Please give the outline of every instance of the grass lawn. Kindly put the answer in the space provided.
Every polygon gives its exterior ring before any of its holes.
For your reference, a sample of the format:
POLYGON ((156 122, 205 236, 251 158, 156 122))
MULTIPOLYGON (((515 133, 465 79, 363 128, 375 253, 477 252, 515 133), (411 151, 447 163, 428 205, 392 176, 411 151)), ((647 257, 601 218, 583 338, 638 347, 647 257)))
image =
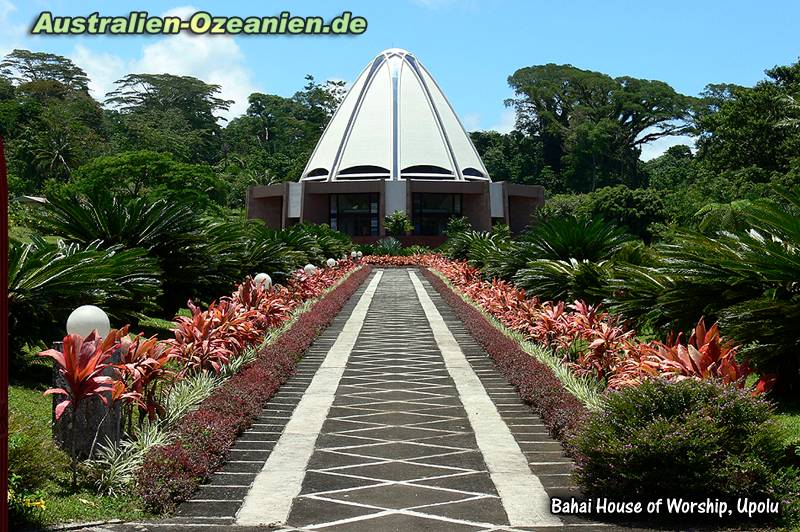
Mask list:
POLYGON ((53 443, 51 429, 51 398, 41 394, 48 387, 41 383, 25 382, 9 386, 9 409, 12 470, 20 471, 23 482, 35 484, 35 489, 29 488, 25 490, 44 502, 44 509, 31 509, 25 517, 14 523, 17 528, 32 528, 60 523, 93 521, 117 518, 126 520, 146 517, 137 498, 128 496, 110 497, 97 495, 92 486, 86 482, 74 489, 70 486, 68 456, 53 443))

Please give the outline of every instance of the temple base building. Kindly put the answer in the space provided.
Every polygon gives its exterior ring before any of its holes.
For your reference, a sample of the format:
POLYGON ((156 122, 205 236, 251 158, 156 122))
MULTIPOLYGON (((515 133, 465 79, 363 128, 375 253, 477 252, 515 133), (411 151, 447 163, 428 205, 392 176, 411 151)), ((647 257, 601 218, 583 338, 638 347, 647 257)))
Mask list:
POLYGON ((451 106, 432 77, 410 52, 400 49, 388 49, 369 63, 350 89, 325 130, 298 181, 250 187, 247 199, 247 217, 263 219, 269 227, 280 229, 299 222, 324 223, 363 242, 373 241, 385 235, 384 218, 396 211, 404 211, 411 221, 417 242, 435 245, 443 240, 442 234, 449 219, 454 216, 466 216, 476 230, 489 230, 494 222, 507 223, 513 232, 519 232, 527 225, 534 210, 544 202, 544 187, 492 181, 473 144, 451 106))

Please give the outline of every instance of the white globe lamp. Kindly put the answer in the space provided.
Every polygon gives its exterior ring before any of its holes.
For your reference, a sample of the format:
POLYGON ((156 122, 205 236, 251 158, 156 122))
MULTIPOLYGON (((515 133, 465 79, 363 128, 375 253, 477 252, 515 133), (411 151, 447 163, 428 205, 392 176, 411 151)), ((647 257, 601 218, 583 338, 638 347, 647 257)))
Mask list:
POLYGON ((88 336, 93 330, 97 330, 100 337, 105 337, 109 332, 111 328, 108 316, 103 310, 96 306, 92 305, 84 305, 77 308, 69 315, 66 325, 67 334, 77 334, 83 337, 88 336))
POLYGON ((303 269, 306 275, 310 276, 314 274, 315 273, 317 268, 312 264, 311 265, 310 263, 305 265, 303 269))
POLYGON ((357 258, 362 258, 363 254, 361 251, 358 251, 357 254, 357 258))
POLYGON ((261 272, 256 275, 253 280, 256 286, 262 286, 267 289, 271 287, 272 283, 271 277, 266 273, 261 272))
POLYGON ((336 266, 337 262, 335 259, 331 258, 329 258, 328 260, 327 258, 326 264, 328 268, 332 268, 336 266))
POLYGON ((351 259, 356 259, 358 255, 358 252, 356 251, 352 251, 350 255, 351 259))

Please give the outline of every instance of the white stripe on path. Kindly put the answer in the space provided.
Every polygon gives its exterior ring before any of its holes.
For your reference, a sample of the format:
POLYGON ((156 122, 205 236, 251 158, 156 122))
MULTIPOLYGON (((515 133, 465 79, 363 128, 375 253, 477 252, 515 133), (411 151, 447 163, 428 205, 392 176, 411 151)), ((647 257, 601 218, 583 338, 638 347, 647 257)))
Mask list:
POLYGON ((300 493, 307 466, 315 447, 315 443, 334 400, 336 391, 353 347, 364 323, 370 305, 383 273, 378 271, 362 295, 304 394, 264 466, 255 479, 236 517, 236 525, 253 526, 283 524, 289 516, 293 499, 300 493))
POLYGON ((409 275, 451 377, 466 411, 478 445, 506 512, 511 526, 562 526, 561 520, 549 512, 550 499, 538 477, 531 472, 526 459, 506 424, 502 419, 498 411, 416 274, 409 270, 409 275))

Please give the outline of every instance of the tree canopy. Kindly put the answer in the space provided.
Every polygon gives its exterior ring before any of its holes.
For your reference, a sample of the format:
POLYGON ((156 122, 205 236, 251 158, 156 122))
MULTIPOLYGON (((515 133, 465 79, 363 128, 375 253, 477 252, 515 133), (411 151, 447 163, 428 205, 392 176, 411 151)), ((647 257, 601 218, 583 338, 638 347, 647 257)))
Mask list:
POLYGON ((693 99, 678 93, 665 82, 639 79, 626 76, 614 78, 602 73, 577 68, 571 65, 545 64, 518 69, 508 80, 517 97, 507 101, 517 112, 517 129, 541 140, 543 163, 562 178, 563 188, 580 192, 588 192, 602 186, 620 183, 639 186, 641 179, 637 167, 642 145, 669 135, 678 135, 691 131, 690 114, 693 99))
POLYGON ((85 71, 76 65, 69 59, 55 54, 18 49, 15 49, 0 62, 0 74, 15 83, 20 84, 43 81, 54 81, 64 85, 71 90, 80 91, 88 91, 89 79, 85 71))
MULTIPOLYGON (((544 185, 550 205, 537 218, 580 211, 587 215, 611 218, 643 238, 655 238, 668 226, 698 227, 705 217, 711 227, 734 219, 738 202, 773 196, 776 186, 787 188, 800 183, 800 62, 767 68, 764 79, 751 87, 715 82, 697 96, 684 96, 663 81, 605 74, 568 65, 548 64, 520 67, 507 78, 515 96, 506 102, 516 112, 516 127, 512 132, 476 131, 470 135, 493 180, 544 185), (641 161, 643 146, 684 134, 694 135, 696 146, 673 146, 651 161, 641 161)), ((132 72, 119 80, 101 103, 88 94, 89 76, 69 58, 43 52, 15 50, 0 60, 0 131, 6 138, 11 194, 47 194, 59 191, 87 194, 103 191, 127 197, 184 194, 188 200, 204 208, 243 207, 248 186, 297 179, 346 90, 342 81, 299 80, 299 90, 290 96, 255 92, 248 97, 246 112, 225 120, 233 103, 222 96, 221 86, 189 76, 132 72)))

